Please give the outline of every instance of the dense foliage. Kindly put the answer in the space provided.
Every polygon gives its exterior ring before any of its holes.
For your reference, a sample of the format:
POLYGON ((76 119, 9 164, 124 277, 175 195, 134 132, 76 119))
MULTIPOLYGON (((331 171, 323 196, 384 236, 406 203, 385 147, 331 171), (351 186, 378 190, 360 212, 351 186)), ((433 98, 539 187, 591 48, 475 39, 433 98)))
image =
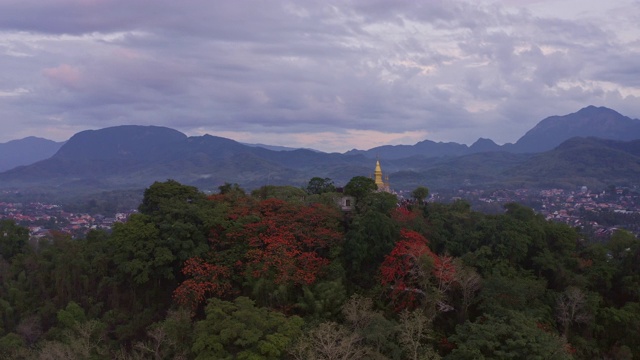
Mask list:
POLYGON ((267 186, 248 195, 236 184, 224 184, 217 195, 206 196, 195 188, 172 181, 156 183, 147 189, 137 215, 108 233, 93 231, 83 239, 72 239, 63 233, 53 233, 49 238, 29 239, 29 232, 7 220, 0 223, 0 354, 10 359, 480 359, 634 359, 640 355, 640 240, 621 230, 606 243, 593 242, 566 225, 548 222, 525 206, 509 203, 501 214, 489 215, 472 211, 465 201, 446 204, 424 202, 429 189, 417 188, 412 199, 401 202, 392 194, 377 192, 366 179, 355 178, 347 192, 358 200, 354 211, 341 212, 331 179, 314 178, 306 189, 267 186))

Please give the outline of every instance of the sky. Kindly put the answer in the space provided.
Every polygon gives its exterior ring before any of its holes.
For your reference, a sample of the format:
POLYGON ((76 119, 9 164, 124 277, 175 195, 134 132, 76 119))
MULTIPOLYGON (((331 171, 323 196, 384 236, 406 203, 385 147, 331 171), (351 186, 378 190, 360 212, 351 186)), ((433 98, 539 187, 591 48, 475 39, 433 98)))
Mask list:
POLYGON ((546 116, 571 114, 588 105, 606 106, 632 118, 640 118, 640 0, 423 0, 325 0, 319 1, 245 0, 0 0, 0 143, 33 135, 62 142, 80 131, 127 124, 167 126, 193 136, 209 134, 246 142, 343 152, 353 148, 366 149, 388 144, 412 144, 426 140, 471 144, 479 138, 489 138, 498 143, 514 142, 546 116))

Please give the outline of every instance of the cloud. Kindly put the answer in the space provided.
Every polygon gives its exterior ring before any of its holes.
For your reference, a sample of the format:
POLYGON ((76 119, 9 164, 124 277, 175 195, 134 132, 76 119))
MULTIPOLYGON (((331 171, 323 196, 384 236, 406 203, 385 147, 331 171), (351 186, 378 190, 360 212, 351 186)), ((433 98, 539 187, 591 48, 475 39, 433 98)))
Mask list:
POLYGON ((370 1, 361 0, 316 2, 272 1, 248 1, 91 0, 10 0, 0 3, 0 36, 0 66, 7 70, 0 79, 0 94, 24 88, 27 92, 18 96, 0 96, 3 117, 13 122, 5 125, 5 140, 31 126, 35 135, 48 137, 36 129, 58 128, 72 131, 131 123, 164 125, 189 133, 236 134, 252 142, 266 143, 271 138, 278 145, 317 144, 328 149, 377 146, 380 141, 421 141, 425 135, 431 140, 473 143, 479 136, 512 143, 544 117, 572 112, 590 104, 609 106, 634 118, 640 115, 637 56, 640 50, 635 22, 640 13, 633 1, 621 1, 602 11, 601 5, 588 7, 581 13, 571 10, 572 1, 529 1, 523 10, 520 2, 464 1, 370 1), (569 9, 564 17, 554 16, 553 8, 569 9))
POLYGON ((82 79, 82 75, 80 70, 74 67, 67 64, 63 64, 54 68, 47 68, 43 70, 44 77, 46 77, 56 85, 72 89, 79 89, 81 85, 82 79))

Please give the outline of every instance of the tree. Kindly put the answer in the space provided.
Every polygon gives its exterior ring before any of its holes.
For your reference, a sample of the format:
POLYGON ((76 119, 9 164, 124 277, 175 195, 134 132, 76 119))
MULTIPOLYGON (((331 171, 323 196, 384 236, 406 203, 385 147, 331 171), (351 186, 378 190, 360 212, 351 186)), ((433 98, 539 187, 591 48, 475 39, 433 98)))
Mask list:
MULTIPOLYGON (((617 347, 628 347, 636 357, 640 356, 640 338, 636 335, 640 333, 640 303, 636 302, 629 302, 623 306, 618 308, 610 307, 603 308, 598 311, 596 324, 600 325, 596 336, 602 350, 614 349, 617 347)), ((612 357, 616 359, 623 357, 612 357)))
POLYGON ((209 263, 198 257, 194 257, 186 261, 182 270, 183 274, 189 278, 182 282, 180 286, 174 291, 174 297, 178 303, 188 306, 194 313, 199 304, 203 302, 209 296, 223 297, 233 290, 229 278, 231 274, 231 269, 227 266, 209 263))
POLYGON ((423 186, 418 187, 412 191, 411 195, 414 200, 415 200, 417 204, 422 205, 424 204, 424 200, 426 199, 429 194, 429 189, 423 186))
POLYGON ((307 193, 303 190, 297 187, 291 186, 285 186, 265 185, 251 192, 251 196, 257 198, 261 200, 272 199, 270 198, 278 199, 289 202, 302 203, 307 193))
POLYGON ((340 278, 332 281, 321 281, 311 286, 304 286, 302 299, 295 306, 304 312, 308 318, 316 318, 326 320, 331 320, 336 319, 340 312, 341 307, 347 297, 347 290, 340 278))
POLYGON ((487 314, 498 315, 510 310, 522 312, 535 317, 540 317, 545 316, 548 312, 548 307, 545 300, 547 288, 546 280, 532 277, 500 276, 492 276, 485 279, 479 295, 481 301, 480 308, 487 314))
POLYGON ((66 359, 73 360, 96 359, 104 358, 107 354, 107 350, 105 344, 105 334, 104 325, 96 320, 88 320, 90 321, 79 322, 75 323, 72 328, 65 330, 61 341, 46 341, 42 344, 37 358, 41 360, 49 360, 66 359))
POLYGON ((176 208, 176 204, 186 204, 205 201, 206 198, 196 187, 183 185, 174 180, 168 180, 165 182, 154 182, 150 187, 145 190, 143 200, 139 207, 139 211, 144 214, 154 217, 163 214, 176 208))
POLYGON ((533 359, 568 360, 572 358, 568 353, 566 344, 558 335, 544 330, 535 319, 514 311, 506 311, 499 316, 486 315, 473 322, 468 322, 456 328, 456 334, 449 338, 457 346, 445 359, 455 360, 462 359, 468 360, 499 359, 533 359))
POLYGON ((26 228, 16 225, 13 220, 0 220, 0 254, 5 260, 9 261, 16 255, 24 251, 25 246, 27 245, 29 238, 29 232, 26 228))
POLYGON ((297 359, 327 360, 332 359, 387 359, 381 352, 399 353, 395 337, 397 329, 395 323, 387 319, 379 312, 373 310, 373 303, 372 299, 355 295, 341 308, 345 321, 342 325, 331 321, 322 323, 312 329, 300 338, 290 352, 297 359))
POLYGON ((394 210, 398 208, 398 199, 396 195, 390 193, 384 192, 374 192, 368 194, 361 199, 357 204, 358 208, 360 212, 373 211, 381 213, 387 216, 391 216, 394 210))
POLYGON ((588 311, 587 298, 583 291, 576 287, 573 286, 566 289, 563 293, 558 296, 556 303, 556 315, 558 321, 562 327, 562 335, 567 336, 569 328, 573 325, 589 323, 593 317, 588 311))
POLYGON ((238 297, 233 302, 229 302, 214 298, 210 299, 205 311, 206 318, 196 323, 192 351, 197 354, 196 359, 276 359, 283 358, 287 349, 301 332, 303 320, 297 316, 287 317, 281 313, 261 307, 256 307, 253 301, 245 297, 238 297))
POLYGON ((158 231, 159 241, 165 242, 170 247, 177 260, 182 262, 190 257, 201 255, 209 249, 208 242, 208 237, 210 229, 219 224, 222 220, 225 205, 210 200, 195 187, 183 185, 173 180, 169 180, 165 182, 156 182, 145 190, 144 198, 139 208, 141 214, 148 216, 145 221, 152 224, 158 231))
POLYGON ((162 240, 156 227, 151 223, 146 215, 135 214, 130 217, 128 222, 115 224, 111 241, 115 251, 113 260, 123 280, 137 286, 144 284, 152 280, 172 280, 175 276, 173 269, 176 263, 176 258, 172 248, 177 245, 162 240))
POLYGON ((244 241, 248 247, 244 259, 244 276, 253 281, 252 285, 267 301, 275 295, 274 286, 297 287, 314 284, 329 264, 329 249, 341 242, 341 236, 337 229, 337 219, 339 215, 332 209, 321 206, 304 206, 273 199, 269 199, 259 203, 255 210, 259 220, 247 224, 242 228, 228 234, 244 241))
POLYGON ((396 310, 408 309, 414 309, 423 301, 426 296, 424 285, 428 277, 428 273, 431 269, 435 261, 436 255, 432 253, 427 244, 427 240, 419 234, 413 231, 409 231, 402 229, 400 235, 401 239, 395 245, 392 251, 385 258, 380 268, 382 286, 390 289, 389 295, 395 306, 396 310))
POLYGON ((333 182, 330 178, 313 177, 309 182, 305 191, 309 194, 320 194, 330 192, 335 192, 335 186, 333 182))
POLYGON ((398 330, 396 322, 385 317, 382 312, 374 310, 373 300, 371 298, 354 295, 342 306, 342 313, 347 327, 361 338, 363 342, 371 351, 369 352, 370 358, 380 358, 382 353, 389 354, 394 354, 398 353, 400 349, 396 338, 396 334, 398 330))
POLYGON ((17 355, 25 350, 26 353, 25 346, 26 344, 23 338, 19 335, 15 333, 9 333, 0 338, 0 353, 4 354, 9 359, 15 358, 18 359, 24 358, 17 355))
POLYGON ((400 234, 400 239, 390 253, 385 258, 380 268, 382 285, 390 289, 389 295, 397 310, 408 309, 413 309, 422 304, 428 304, 432 306, 436 306, 439 311, 448 311, 453 308, 445 302, 445 296, 449 291, 456 279, 456 265, 450 256, 438 256, 430 250, 426 239, 417 232, 403 229, 400 234))
POLYGON ((190 358, 190 348, 193 342, 193 324, 189 312, 183 309, 175 311, 169 311, 165 319, 152 325, 147 330, 145 341, 138 341, 129 352, 124 348, 116 355, 116 359, 128 360, 141 359, 152 359, 156 360, 165 359, 185 359, 190 358))
POLYGON ((344 188, 345 195, 349 195, 355 197, 357 202, 362 199, 367 195, 377 190, 377 186, 374 180, 370 178, 362 176, 356 176, 349 181, 344 188))
POLYGON ((311 330, 300 339, 290 351, 295 360, 329 360, 350 359, 354 360, 365 359, 371 359, 370 349, 362 344, 362 338, 344 326, 334 322, 324 322, 311 330))
POLYGON ((418 360, 441 359, 431 346, 427 346, 426 341, 430 339, 433 331, 432 326, 432 317, 428 316, 421 308, 413 311, 404 310, 400 315, 400 322, 398 326, 398 335, 399 341, 405 351, 407 359, 414 360, 418 360))
POLYGON ((191 304, 200 302, 210 295, 221 296, 237 291, 250 291, 259 304, 275 306, 282 305, 280 295, 291 296, 291 290, 301 290, 305 286, 313 285, 323 274, 332 259, 332 250, 341 243, 342 237, 339 228, 340 212, 336 209, 317 204, 309 206, 286 202, 275 198, 257 202, 253 201, 239 203, 229 212, 227 222, 222 226, 212 229, 210 242, 213 249, 205 256, 188 261, 183 271, 190 278, 177 289, 175 295, 178 301, 191 304))
POLYGON ((459 290, 459 295, 460 305, 458 311, 460 323, 463 323, 466 317, 469 307, 473 302, 476 296, 476 293, 480 290, 482 282, 482 278, 473 267, 470 267, 460 264, 455 274, 455 278, 456 286, 459 290))
POLYGON ((633 234, 625 230, 619 229, 614 232, 606 246, 610 251, 612 256, 616 259, 620 259, 625 257, 631 250, 640 245, 640 240, 633 234))
POLYGON ((238 195, 245 195, 245 190, 240 187, 237 183, 230 184, 225 182, 224 184, 218 187, 219 191, 220 194, 225 195, 237 194, 238 195))
POLYGON ((384 214, 376 211, 368 211, 363 214, 358 214, 354 218, 346 235, 343 254, 345 267, 349 280, 367 289, 376 283, 376 277, 380 265, 386 256, 393 248, 399 236, 399 228, 396 222, 384 214))

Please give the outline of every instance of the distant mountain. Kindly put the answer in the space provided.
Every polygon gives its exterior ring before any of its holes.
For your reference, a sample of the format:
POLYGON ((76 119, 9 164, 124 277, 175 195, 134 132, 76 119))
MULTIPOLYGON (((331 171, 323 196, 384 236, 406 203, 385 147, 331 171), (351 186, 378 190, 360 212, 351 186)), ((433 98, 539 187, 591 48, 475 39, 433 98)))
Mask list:
POLYGON ((424 167, 405 168, 390 174, 390 183, 398 188, 411 189, 422 184, 435 189, 458 188, 569 188, 573 189, 585 185, 591 188, 604 188, 610 185, 627 186, 635 186, 640 178, 640 139, 629 142, 594 138, 577 138, 567 140, 553 150, 536 154, 520 154, 504 152, 483 152, 456 157, 441 158, 437 161, 426 162, 424 167))
POLYGON ((345 154, 362 154, 369 158, 379 158, 392 160, 410 157, 410 156, 419 155, 429 157, 454 156, 464 155, 468 153, 468 146, 452 142, 436 142, 428 140, 424 140, 413 145, 388 145, 376 147, 365 151, 353 149, 345 154))
POLYGON ((84 131, 75 135, 52 157, 30 165, 10 170, 0 174, 0 187, 34 187, 45 186, 68 189, 80 186, 85 188, 93 186, 104 189, 146 187, 154 181, 163 181, 170 178, 206 189, 215 189, 226 182, 235 182, 251 189, 266 184, 304 185, 311 177, 332 175, 334 180, 346 183, 350 178, 368 170, 367 161, 362 155, 349 156, 335 153, 330 154, 307 150, 275 151, 257 147, 247 146, 233 140, 209 135, 190 137, 171 129, 152 126, 119 126, 98 130, 84 131))
POLYGON ((392 187, 402 189, 413 189, 418 186, 426 186, 432 189, 453 189, 465 187, 481 188, 493 186, 501 188, 503 183, 508 183, 508 171, 513 167, 521 164, 529 158, 531 154, 515 154, 504 152, 481 152, 462 156, 441 158, 434 161, 434 158, 425 159, 424 166, 420 167, 415 166, 409 169, 404 169, 390 174, 390 180, 392 187))
POLYGON ((502 150, 502 147, 494 142, 493 140, 483 138, 479 138, 476 142, 469 147, 469 151, 470 153, 493 152, 502 150))
POLYGON ((532 152, 535 137, 543 148, 559 138, 556 133, 570 134, 588 126, 598 127, 603 135, 640 139, 634 132, 636 122, 606 108, 587 107, 573 114, 545 119, 514 145, 500 146, 488 139, 480 139, 471 146, 425 140, 414 145, 383 146, 366 151, 354 150, 344 154, 326 153, 303 149, 276 151, 256 146, 249 146, 230 139, 209 135, 188 137, 179 131, 158 126, 123 126, 80 132, 67 141, 53 156, 29 165, 21 166, 0 173, 0 188, 52 189, 71 192, 80 189, 102 190, 144 188, 156 181, 172 179, 207 190, 214 190, 226 182, 239 184, 248 190, 268 184, 303 186, 314 176, 329 177, 338 185, 344 185, 354 176, 372 176, 376 157, 380 157, 383 170, 390 179, 392 188, 410 190, 420 185, 436 189, 468 187, 571 187, 585 185, 592 187, 632 184, 640 177, 640 140, 626 141, 591 138, 572 138, 545 152, 532 152), (507 152, 516 148, 522 151, 507 152))
POLYGON ((179 131, 164 127, 150 126, 124 125, 95 130, 88 130, 80 132, 72 136, 59 150, 53 157, 60 159, 75 160, 136 160, 151 159, 168 146, 184 140, 188 137, 179 131))
POLYGON ((510 169, 506 170, 503 174, 511 181, 530 185, 545 186, 568 187, 586 185, 590 187, 601 188, 611 185, 634 186, 640 178, 640 139, 627 142, 594 138, 576 138, 567 140, 553 150, 538 154, 510 169))
POLYGON ((640 139, 640 120, 634 119, 624 116, 613 110, 603 107, 588 106, 575 113, 562 116, 551 116, 541 121, 514 144, 506 144, 501 146, 489 139, 480 138, 472 146, 450 142, 446 143, 427 140, 411 145, 380 146, 367 150, 351 150, 346 154, 362 154, 370 158, 375 158, 395 160, 416 155, 428 157, 458 156, 484 152, 503 151, 515 153, 539 153, 553 149, 564 141, 574 137, 595 137, 607 139, 626 141, 640 139))
POLYGON ((28 165, 50 157, 56 153, 64 143, 60 142, 55 142, 51 140, 35 137, 28 137, 20 140, 14 140, 4 143, 0 143, 0 172, 14 168, 18 166, 28 165))
POLYGON ((506 147, 507 151, 536 153, 551 150, 566 140, 576 137, 596 137, 600 138, 627 141, 640 139, 640 120, 627 117, 611 109, 603 107, 588 106, 574 113, 563 116, 551 116, 541 121, 511 146, 506 147))
POLYGON ((246 143, 241 143, 241 144, 252 147, 259 147, 270 150, 277 151, 293 151, 302 149, 304 150, 308 150, 316 152, 321 152, 321 151, 309 148, 297 148, 282 146, 271 145, 256 143, 258 144, 246 143))

